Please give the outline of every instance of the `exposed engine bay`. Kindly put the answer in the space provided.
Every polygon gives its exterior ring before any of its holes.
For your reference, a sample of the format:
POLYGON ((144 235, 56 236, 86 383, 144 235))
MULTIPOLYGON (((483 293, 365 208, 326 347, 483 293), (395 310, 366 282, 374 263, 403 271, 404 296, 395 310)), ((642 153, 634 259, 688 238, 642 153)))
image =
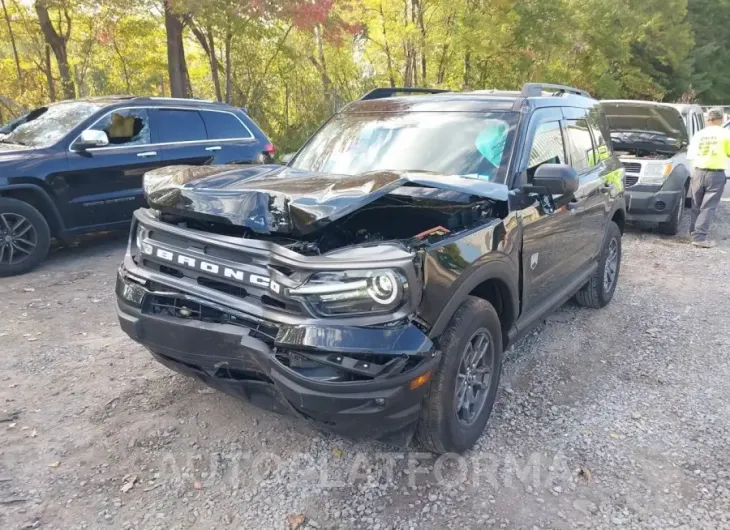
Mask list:
POLYGON ((617 150, 616 153, 620 159, 628 159, 657 160, 663 160, 672 158, 675 153, 666 153, 642 149, 623 149, 621 150, 617 150))
POLYGON ((407 187, 385 196, 309 234, 296 238, 275 234, 261 234, 245 227, 181 215, 163 214, 161 220, 183 227, 225 235, 270 241, 305 255, 318 255, 349 246, 398 240, 410 248, 430 244, 450 235, 475 226, 494 217, 506 215, 505 205, 499 201, 474 197, 458 192, 445 192, 427 188, 407 187))

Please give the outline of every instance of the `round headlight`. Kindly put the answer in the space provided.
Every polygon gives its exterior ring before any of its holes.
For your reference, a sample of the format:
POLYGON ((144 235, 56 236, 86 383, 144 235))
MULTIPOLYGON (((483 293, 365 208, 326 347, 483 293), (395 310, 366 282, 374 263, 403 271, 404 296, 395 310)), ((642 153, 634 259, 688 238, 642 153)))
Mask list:
POLYGON ((390 304, 395 301, 398 296, 398 283, 392 272, 388 271, 378 271, 380 272, 368 274, 369 284, 367 291, 371 298, 378 303, 384 305, 390 304))

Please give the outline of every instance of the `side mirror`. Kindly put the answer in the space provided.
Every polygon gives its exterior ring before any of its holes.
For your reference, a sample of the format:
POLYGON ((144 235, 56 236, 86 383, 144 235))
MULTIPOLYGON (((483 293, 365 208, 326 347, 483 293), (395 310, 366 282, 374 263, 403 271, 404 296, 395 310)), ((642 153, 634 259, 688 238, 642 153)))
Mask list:
POLYGON ((576 170, 570 166, 565 164, 543 164, 537 168, 531 185, 524 186, 523 191, 527 193, 534 193, 542 195, 571 195, 578 190, 580 183, 576 170))
POLYGON ((73 145, 73 150, 82 151, 91 148, 109 146, 109 140, 107 134, 103 131, 88 129, 83 131, 73 145))
POLYGON ((284 165, 287 165, 294 157, 296 153, 288 153, 284 155, 283 155, 281 160, 284 165))

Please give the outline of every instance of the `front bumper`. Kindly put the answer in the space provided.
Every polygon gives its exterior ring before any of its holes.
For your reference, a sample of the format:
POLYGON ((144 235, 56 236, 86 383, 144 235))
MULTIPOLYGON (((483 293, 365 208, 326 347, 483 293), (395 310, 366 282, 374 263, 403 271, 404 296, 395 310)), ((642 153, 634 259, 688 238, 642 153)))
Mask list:
POLYGON ((375 438, 398 445, 408 445, 420 414, 421 404, 429 389, 429 377, 439 362, 440 356, 429 339, 418 327, 408 322, 376 327, 333 327, 325 325, 291 325, 262 320, 207 300, 198 299, 179 292, 160 291, 160 284, 142 280, 121 267, 117 281, 118 315, 122 329, 133 339, 148 348, 156 360, 177 372, 197 378, 212 387, 265 408, 298 416, 328 430, 353 437, 375 438))
POLYGON ((678 190, 669 190, 663 189, 659 186, 637 185, 625 190, 625 194, 627 207, 627 220, 632 221, 659 222, 665 222, 669 220, 674 212, 678 201, 684 201, 685 192, 683 187, 678 190))

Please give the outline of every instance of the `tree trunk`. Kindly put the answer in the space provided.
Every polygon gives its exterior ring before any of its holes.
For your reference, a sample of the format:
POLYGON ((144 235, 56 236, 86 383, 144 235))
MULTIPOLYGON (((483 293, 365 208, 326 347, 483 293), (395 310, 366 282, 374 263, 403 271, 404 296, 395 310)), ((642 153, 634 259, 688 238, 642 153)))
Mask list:
POLYGON ((188 76, 183 41, 183 25, 180 17, 171 11, 171 0, 165 0, 164 4, 165 22, 167 41, 168 73, 170 82, 170 91, 172 97, 184 98, 189 97, 188 84, 188 76))
POLYGON ((392 56, 389 45, 386 30, 386 19, 383 11, 382 0, 379 6, 380 18, 381 16, 382 31, 384 42, 384 46, 386 54, 390 86, 395 88, 395 81, 393 69, 393 65, 392 56))
POLYGON ((52 73, 51 56, 51 48, 47 43, 45 46, 45 67, 44 69, 46 77, 48 89, 48 96, 50 101, 53 102, 57 99, 56 93, 55 86, 52 73))
POLYGON ((19 59, 19 57, 14 33, 8 13, 6 6, 5 0, 0 0, 8 30, 10 40, 15 62, 19 85, 21 94, 24 92, 24 81, 19 59))
POLYGON ((427 34, 424 19, 424 10, 422 0, 413 0, 414 11, 417 11, 417 20, 420 31, 420 42, 421 76, 421 82, 425 87, 427 84, 427 59, 426 48, 427 34))
POLYGON ((225 102, 231 105, 232 76, 231 67, 231 48, 233 33, 229 22, 227 29, 224 54, 225 58, 225 102))
POLYGON ((470 80, 471 66, 471 52, 467 50, 464 55, 464 61, 463 78, 462 89, 466 90, 470 85, 469 78, 470 80))
POLYGON ((50 19, 48 9, 44 2, 40 1, 35 1, 35 8, 43 35, 46 42, 55 55, 62 84, 63 94, 65 99, 74 99, 76 96, 75 86, 70 71, 67 52, 67 45, 71 31, 71 21, 69 13, 64 10, 67 25, 65 33, 59 26, 60 33, 56 31, 50 19))
POLYGON ((205 31, 201 30, 192 19, 188 19, 188 25, 199 43, 205 52, 208 59, 215 91, 216 97, 219 102, 223 101, 219 76, 220 67, 216 53, 212 27, 208 26, 205 31))

